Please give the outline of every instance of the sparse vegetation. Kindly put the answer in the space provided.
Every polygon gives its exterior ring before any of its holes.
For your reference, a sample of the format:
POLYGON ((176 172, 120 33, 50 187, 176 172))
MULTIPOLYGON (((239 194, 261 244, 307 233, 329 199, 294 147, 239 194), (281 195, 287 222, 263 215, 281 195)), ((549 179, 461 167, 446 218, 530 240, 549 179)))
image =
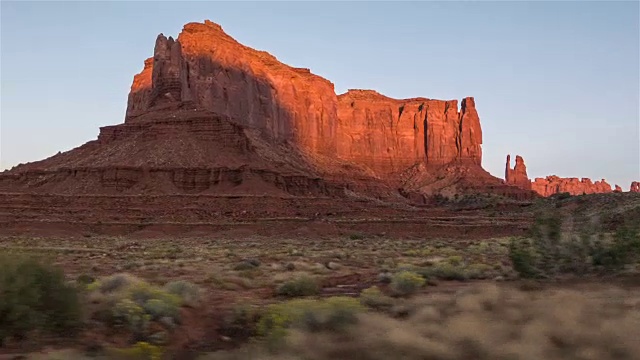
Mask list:
MULTIPOLYGON (((12 253, 47 253, 53 256, 51 263, 64 264, 68 277, 80 293, 80 307, 94 330, 112 333, 122 351, 115 357, 150 358, 149 349, 162 349, 173 357, 171 348, 185 331, 196 333, 197 340, 209 348, 242 348, 225 354, 232 357, 252 349, 240 358, 281 359, 305 357, 322 360, 327 355, 322 348, 316 355, 303 351, 297 356, 294 349, 305 339, 312 347, 326 340, 338 345, 331 358, 376 358, 373 352, 355 350, 374 339, 365 330, 366 323, 386 341, 378 349, 383 356, 402 355, 409 359, 425 357, 457 359, 462 358, 504 357, 494 338, 479 335, 461 340, 456 333, 460 321, 476 326, 476 317, 491 322, 500 317, 521 316, 518 326, 529 326, 523 343, 512 339, 504 345, 544 347, 557 338, 527 338, 539 325, 527 323, 528 311, 515 316, 512 309, 492 317, 492 307, 511 303, 499 297, 498 303, 484 299, 475 292, 465 293, 475 279, 515 280, 516 291, 503 289, 512 285, 511 281, 502 282, 500 293, 523 301, 519 306, 536 306, 532 301, 548 295, 544 278, 557 278, 563 281, 566 274, 621 274, 638 272, 638 233, 622 227, 628 217, 603 216, 604 225, 599 229, 572 212, 577 205, 581 216, 590 219, 594 212, 581 196, 563 200, 557 211, 575 217, 565 221, 539 220, 529 235, 474 239, 424 238, 397 238, 361 232, 362 225, 334 238, 318 240, 310 238, 277 239, 247 238, 185 239, 176 244, 164 241, 138 242, 121 238, 92 236, 90 245, 83 239, 53 239, 46 242, 28 238, 9 238, 1 244, 12 253), (330 311, 324 296, 343 298, 342 311, 330 311), (534 280, 517 280, 518 271, 523 278, 527 271, 534 280), (459 348, 472 344, 468 353, 461 355, 459 348), (398 333, 407 338, 408 344, 397 338, 398 333), (128 269, 131 274, 110 274, 128 269), (432 344, 443 352, 433 354, 432 344), (451 284, 451 280, 468 282, 464 284, 451 284), (308 297, 293 300, 287 297, 308 297)), ((559 199, 537 202, 532 211, 544 211, 550 217, 559 199)), ((494 217, 485 216, 483 222, 504 221, 504 210, 496 208, 494 217)), ((112 344, 102 341, 96 356, 111 354, 112 344)), ((559 333, 556 337, 575 346, 576 334, 559 333)), ((44 330, 36 329, 25 336, 35 341, 44 330)), ((59 358, 87 358, 78 351, 78 355, 55 355, 59 358)), ((15 345, 16 337, 8 337, 8 347, 15 345)), ((599 327, 597 314, 589 327, 599 327)), ((478 325, 479 332, 495 329, 478 325)), ((226 358, 224 353, 216 352, 214 358, 226 358)), ((512 331, 506 325, 494 331, 512 331)), ((599 290, 590 289, 586 293, 599 294, 599 290)), ((443 219, 443 226, 456 226, 443 219)), ((633 317, 637 311, 627 306, 633 317)))
POLYGON ((129 348, 121 349, 112 349, 110 352, 113 357, 124 360, 161 360, 164 352, 161 347, 145 342, 138 342, 129 348))
POLYGON ((280 285, 277 289, 277 294, 282 296, 293 297, 308 296, 317 294, 319 290, 319 287, 316 280, 311 277, 306 275, 303 275, 288 281, 280 285))
MULTIPOLYGON (((259 347, 247 347, 235 351, 204 356, 202 360, 226 360, 250 358, 271 359, 396 359, 477 359, 482 360, 505 359, 591 359, 596 360, 635 359, 640 351, 640 345, 636 340, 640 333, 640 314, 634 307, 640 299, 640 294, 621 290, 596 292, 589 297, 582 293, 565 290, 557 291, 525 292, 506 287, 486 285, 465 290, 454 295, 418 296, 406 303, 406 315, 400 319, 381 314, 357 311, 353 322, 337 331, 332 327, 310 329, 304 326, 290 326, 283 332, 277 346, 270 346, 271 353, 259 347)), ((307 300, 297 304, 287 303, 274 306, 270 314, 277 314, 276 319, 305 319, 302 314, 318 305, 307 300)))
POLYGON ((426 281, 423 277, 416 273, 408 271, 402 271, 394 275, 391 282, 390 286, 395 295, 401 296, 405 296, 410 295, 416 292, 425 285, 426 281))
POLYGON ((155 286, 128 274, 118 274, 98 281, 90 286, 90 297, 101 306, 99 314, 108 322, 116 326, 124 326, 138 338, 148 340, 152 334, 149 329, 152 322, 159 325, 166 331, 171 331, 175 325, 180 319, 179 308, 184 304, 185 300, 194 301, 194 285, 183 282, 175 282, 167 284, 166 289, 155 286))
POLYGON ((182 300, 182 304, 188 306, 194 307, 197 306, 200 299, 200 289, 194 284, 184 280, 180 280, 178 281, 174 281, 167 283, 164 287, 167 292, 178 296, 182 300))
POLYGON ((590 229, 582 229, 577 233, 572 231, 562 232, 563 220, 557 212, 537 217, 531 232, 531 236, 527 238, 515 238, 511 241, 509 255, 515 270, 522 278, 545 278, 554 277, 565 274, 584 275, 604 270, 609 272, 622 270, 625 266, 636 265, 640 258, 640 234, 638 230, 625 227, 620 227, 613 235, 602 232, 596 232, 590 229))
POLYGON ((380 310, 385 310, 390 308, 393 304, 393 299, 385 294, 377 287, 373 286, 362 291, 360 295, 360 302, 364 305, 373 309, 380 310))
POLYGON ((316 332, 325 330, 332 331, 344 330, 345 326, 356 322, 356 315, 365 309, 357 299, 345 297, 332 297, 324 300, 300 299, 293 300, 269 306, 258 323, 257 330, 260 336, 266 338, 272 348, 281 345, 281 342, 287 334, 289 328, 301 328, 307 331, 316 332))

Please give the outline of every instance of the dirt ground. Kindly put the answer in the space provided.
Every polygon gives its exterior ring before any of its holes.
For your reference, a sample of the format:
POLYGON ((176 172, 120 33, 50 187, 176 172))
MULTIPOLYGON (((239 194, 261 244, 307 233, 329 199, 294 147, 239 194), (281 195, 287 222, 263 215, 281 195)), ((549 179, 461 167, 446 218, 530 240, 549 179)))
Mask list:
MULTIPOLYGON (((161 285, 174 280, 186 280, 198 286, 203 293, 200 306, 181 309, 182 321, 165 347, 174 359, 194 359, 197 354, 242 348, 248 343, 252 333, 229 325, 229 317, 240 305, 257 308, 287 300, 275 293, 279 285, 302 276, 310 276, 321 286, 317 297, 345 296, 356 297, 365 289, 376 286, 384 291, 388 285, 383 279, 388 273, 402 269, 428 271, 446 265, 416 297, 449 296, 455 298, 460 292, 472 287, 498 284, 502 288, 539 292, 569 289, 595 301, 607 300, 618 290, 625 292, 624 298, 639 298, 640 280, 629 276, 534 283, 518 280, 508 256, 508 244, 512 238, 525 236, 535 212, 547 209, 559 209, 578 214, 596 215, 613 225, 632 219, 638 208, 637 197, 614 197, 593 196, 559 201, 547 200, 538 203, 438 206, 411 211, 400 209, 394 212, 385 207, 385 218, 372 206, 353 203, 351 209, 340 213, 318 207, 311 209, 298 205, 298 216, 265 218, 255 216, 259 209, 224 215, 217 225, 208 220, 198 224, 161 222, 144 225, 130 224, 136 231, 116 230, 90 218, 74 223, 54 222, 55 213, 50 213, 50 221, 32 217, 39 225, 29 229, 28 218, 33 209, 23 208, 20 221, 4 222, 0 239, 0 252, 35 255, 61 267, 71 283, 83 279, 98 279, 115 274, 128 273, 153 284, 161 285), (593 212, 595 208, 605 209, 608 216, 593 212)), ((39 337, 34 340, 9 344, 0 350, 0 359, 9 359, 27 353, 44 355, 57 354, 55 358, 81 358, 78 351, 84 353, 94 348, 127 347, 132 339, 94 320, 88 320, 90 325, 76 339, 39 337), (62 349, 74 349, 74 355, 65 355, 62 349)), ((66 215, 80 216, 81 210, 68 208, 66 215)), ((283 208, 280 215, 291 215, 290 211, 283 208)), ((195 215, 186 210, 186 217, 195 215)))

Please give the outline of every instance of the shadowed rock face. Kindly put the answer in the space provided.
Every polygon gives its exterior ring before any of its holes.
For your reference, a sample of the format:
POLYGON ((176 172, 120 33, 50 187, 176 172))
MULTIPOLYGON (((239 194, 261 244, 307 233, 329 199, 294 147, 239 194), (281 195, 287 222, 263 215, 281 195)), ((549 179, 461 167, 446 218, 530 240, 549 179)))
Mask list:
POLYGON ((631 183, 630 188, 630 192, 640 193, 640 182, 635 181, 631 183))
POLYGON ((124 124, 102 127, 98 139, 44 160, 18 166, 0 175, 0 191, 74 194, 169 194, 176 193, 265 195, 344 196, 349 193, 403 202, 435 195, 451 197, 458 194, 492 193, 524 201, 535 197, 536 193, 511 186, 482 169, 482 133, 474 98, 468 97, 460 101, 422 98, 394 99, 370 90, 351 90, 338 96, 331 82, 304 69, 283 64, 270 54, 244 46, 225 33, 219 25, 206 21, 186 24, 177 39, 160 34, 156 39, 153 56, 145 60, 143 70, 133 78, 124 124))
POLYGON ((390 98, 369 90, 351 90, 337 97, 332 82, 311 73, 308 69, 294 68, 281 63, 270 54, 243 46, 225 33, 219 25, 206 21, 186 24, 176 40, 158 35, 152 60, 146 59, 143 71, 134 77, 128 104, 126 123, 139 122, 140 115, 173 103, 206 110, 229 117, 243 125, 258 129, 273 141, 289 143, 308 154, 336 158, 364 166, 380 177, 399 173, 418 163, 425 163, 430 166, 439 166, 455 162, 480 166, 482 158, 482 133, 474 99, 463 98, 460 110, 456 100, 447 101, 418 98, 399 100, 390 98))

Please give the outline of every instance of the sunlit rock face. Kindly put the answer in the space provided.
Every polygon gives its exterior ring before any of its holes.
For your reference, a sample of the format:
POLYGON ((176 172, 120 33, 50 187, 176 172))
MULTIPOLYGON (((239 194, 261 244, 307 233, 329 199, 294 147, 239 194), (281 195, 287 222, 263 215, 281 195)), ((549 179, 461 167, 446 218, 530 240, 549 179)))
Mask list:
MULTIPOLYGON (((482 159, 482 133, 474 99, 469 97, 462 100, 459 109, 457 100, 442 101, 423 98, 393 99, 370 90, 349 90, 346 94, 336 95, 332 82, 311 73, 308 69, 291 67, 280 62, 272 55, 242 45, 225 33, 219 25, 206 21, 186 24, 176 40, 159 35, 156 41, 153 58, 147 59, 143 71, 135 76, 128 101, 126 123, 135 123, 147 112, 177 103, 184 108, 204 109, 226 116, 243 125, 258 129, 272 141, 289 143, 309 155, 343 160, 368 169, 374 176, 383 177, 399 173, 416 164, 422 163, 432 166, 440 166, 454 162, 480 166, 482 159)), ((323 167, 331 167, 331 161, 321 161, 323 167)))

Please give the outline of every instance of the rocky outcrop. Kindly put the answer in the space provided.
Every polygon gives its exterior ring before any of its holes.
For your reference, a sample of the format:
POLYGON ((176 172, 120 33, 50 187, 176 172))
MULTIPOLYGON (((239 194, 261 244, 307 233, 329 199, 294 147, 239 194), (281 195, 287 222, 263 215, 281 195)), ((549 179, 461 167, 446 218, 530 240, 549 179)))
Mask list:
MULTIPOLYGON (((597 193, 609 193, 613 191, 610 185, 603 179, 599 181, 592 182, 590 178, 562 178, 554 175, 543 178, 537 178, 533 181, 529 180, 524 159, 517 154, 514 168, 511 168, 511 157, 507 154, 505 170, 505 184, 515 186, 524 190, 532 190, 538 194, 545 197, 560 193, 568 193, 572 195, 577 195, 597 193)), ((620 187, 616 185, 615 191, 621 191, 620 187)))
POLYGON ((96 193, 226 193, 261 194, 267 192, 283 192, 295 195, 340 196, 349 191, 380 199, 411 200, 412 194, 423 196, 492 193, 522 200, 536 197, 535 193, 510 186, 482 169, 482 132, 474 98, 468 97, 460 101, 422 98, 394 99, 370 90, 351 90, 338 96, 331 82, 303 68, 295 68, 279 62, 274 56, 242 45, 225 33, 219 25, 207 21, 187 24, 176 39, 160 34, 156 39, 153 56, 145 60, 143 70, 133 78, 124 124, 103 127, 97 140, 44 160, 19 166, 0 177, 0 190, 91 194, 96 193))
POLYGON ((132 89, 132 93, 141 94, 130 96, 126 122, 137 122, 141 114, 172 104, 203 109, 226 116, 243 125, 258 129, 275 142, 294 142, 300 149, 309 152, 335 155, 335 117, 337 101, 332 83, 303 69, 293 68, 281 63, 272 55, 243 46, 225 33, 219 25, 207 21, 203 24, 192 23, 185 25, 177 40, 159 35, 156 41, 152 66, 153 80, 149 87, 132 89))
POLYGON ((568 193, 572 195, 578 195, 598 193, 608 193, 612 192, 611 184, 609 184, 603 179, 599 181, 592 182, 592 180, 588 178, 584 178, 580 179, 576 178, 562 178, 554 175, 543 178, 537 178, 532 183, 532 189, 543 196, 550 196, 559 193, 568 193))
POLYGON ((143 113, 149 106, 151 99, 152 77, 154 58, 149 58, 144 61, 144 68, 139 74, 135 75, 133 81, 130 92, 128 96, 127 109, 126 111, 127 117, 143 113))
POLYGON ((399 100, 390 98, 371 90, 350 90, 346 93, 338 96, 337 129, 336 134, 338 139, 336 153, 340 158, 367 166, 379 174, 398 173, 418 163, 424 163, 431 166, 438 166, 456 162, 481 165, 481 151, 482 135, 473 97, 463 99, 460 112, 456 100, 447 101, 418 98, 399 100))
POLYGON ((617 193, 623 192, 622 188, 618 185, 616 184, 614 189, 613 191, 617 193))
POLYGON ((633 181, 630 186, 630 192, 640 193, 640 182, 636 181, 633 181))
MULTIPOLYGON (((156 42, 152 64, 147 59, 143 71, 135 76, 127 108, 126 123, 139 122, 141 115, 170 104, 207 110, 230 117, 242 125, 257 129, 276 143, 289 143, 310 155, 336 158, 367 167, 377 177, 386 178, 418 163, 439 166, 455 162, 480 166, 482 158, 482 133, 474 98, 463 98, 460 109, 456 100, 445 101, 420 98, 397 100, 366 90, 351 90, 337 97, 332 82, 311 73, 308 69, 290 67, 280 62, 270 54, 243 46, 225 33, 219 25, 206 21, 186 24, 176 41, 159 34, 156 42)), ((315 163, 324 166, 324 171, 332 172, 331 161, 315 163)))
POLYGON ((516 154, 515 165, 513 169, 511 167, 511 160, 510 155, 507 155, 506 161, 505 176, 505 181, 507 184, 516 186, 526 190, 531 190, 531 182, 527 175, 526 166, 522 157, 516 154))

